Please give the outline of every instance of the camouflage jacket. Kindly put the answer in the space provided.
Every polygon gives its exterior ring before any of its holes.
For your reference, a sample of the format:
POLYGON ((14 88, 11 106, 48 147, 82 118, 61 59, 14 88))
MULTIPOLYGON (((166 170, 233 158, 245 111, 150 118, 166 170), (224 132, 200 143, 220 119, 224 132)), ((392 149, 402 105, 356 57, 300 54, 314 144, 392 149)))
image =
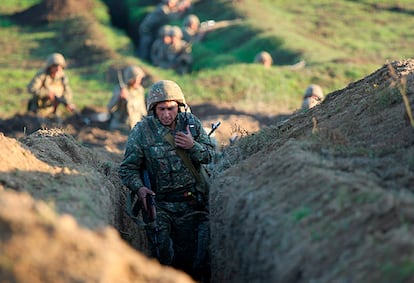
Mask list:
POLYGON ((167 58, 169 45, 164 43, 162 39, 158 39, 152 44, 151 51, 151 60, 154 66, 157 66, 165 69, 169 68, 170 64, 167 58))
POLYGON ((169 68, 175 69, 180 67, 180 64, 186 64, 191 65, 192 63, 192 45, 187 42, 183 40, 180 40, 180 41, 174 44, 170 44, 168 47, 166 57, 168 61, 169 68))
POLYGON ((163 4, 159 4, 155 9, 155 10, 145 16, 141 23, 139 27, 139 32, 141 35, 146 34, 150 34, 154 37, 158 32, 160 27, 167 24, 173 20, 180 18, 184 12, 179 11, 176 9, 172 9, 168 7, 168 5, 163 4))
MULTIPOLYGON (((158 195, 174 193, 181 193, 190 187, 194 187, 196 183, 196 179, 180 157, 176 154, 176 149, 163 137, 169 132, 174 135, 169 128, 163 126, 155 116, 148 116, 132 129, 128 138, 124 158, 120 166, 119 173, 122 183, 132 191, 136 191, 143 186, 143 182, 140 173, 143 169, 147 168, 151 182, 152 188, 158 195)), ((199 169, 202 164, 207 164, 212 161, 214 153, 214 145, 202 126, 201 121, 191 113, 185 112, 178 114, 177 118, 176 131, 181 131, 185 129, 189 117, 194 117, 195 125, 194 146, 190 150, 186 150, 195 167, 199 169)))
POLYGON ((146 111, 145 96, 144 89, 142 86, 135 88, 128 87, 128 92, 126 100, 122 103, 123 102, 120 98, 121 89, 118 85, 114 90, 110 101, 107 106, 108 110, 113 114, 113 119, 116 119, 119 124, 127 123, 131 128, 147 114, 146 111))
POLYGON ((42 99, 47 98, 50 91, 54 92, 57 97, 65 98, 68 103, 72 103, 72 91, 69 85, 67 76, 63 75, 63 76, 57 78, 53 78, 47 74, 45 70, 40 70, 34 77, 27 86, 28 92, 32 94, 35 98, 42 99))

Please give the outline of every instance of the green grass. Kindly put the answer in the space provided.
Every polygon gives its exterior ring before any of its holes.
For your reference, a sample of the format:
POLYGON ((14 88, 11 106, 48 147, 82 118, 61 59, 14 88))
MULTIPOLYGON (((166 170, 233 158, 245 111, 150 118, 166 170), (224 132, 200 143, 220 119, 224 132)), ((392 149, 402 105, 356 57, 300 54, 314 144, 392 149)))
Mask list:
MULTIPOLYGON (((112 27, 110 19, 103 1, 95 0, 97 4, 93 12, 97 20, 97 27, 102 33, 103 46, 112 49, 120 58, 99 61, 82 67, 71 64, 72 57, 68 56, 69 65, 67 69, 78 107, 90 105, 105 106, 116 81, 107 77, 109 68, 124 60, 141 66, 156 79, 171 79, 177 81, 184 91, 190 104, 209 102, 225 102, 247 111, 258 110, 260 104, 270 114, 283 109, 297 110, 300 106, 303 92, 309 83, 320 84, 326 94, 345 87, 350 83, 363 78, 387 62, 411 57, 414 43, 414 31, 412 18, 414 11, 414 3, 408 0, 394 1, 331 1, 244 0, 243 4, 232 4, 228 1, 200 1, 195 3, 193 11, 202 20, 222 20, 244 18, 243 24, 210 32, 202 42, 193 46, 194 73, 184 76, 178 76, 171 71, 159 70, 134 57, 134 46, 124 31, 112 27), (251 63, 255 54, 262 50, 268 50, 274 58, 275 65, 270 70, 251 63), (305 69, 293 71, 288 66, 302 59, 306 61, 305 69)), ((24 1, 4 0, 0 8, 0 117, 8 117, 25 110, 22 106, 29 97, 25 87, 37 70, 43 66, 45 58, 49 53, 64 50, 67 55, 71 53, 61 40, 62 23, 56 23, 35 27, 19 26, 9 20, 6 16, 17 11, 21 11, 40 1, 24 1)), ((126 17, 130 23, 136 23, 149 11, 154 8, 151 1, 116 0, 130 5, 126 17)))

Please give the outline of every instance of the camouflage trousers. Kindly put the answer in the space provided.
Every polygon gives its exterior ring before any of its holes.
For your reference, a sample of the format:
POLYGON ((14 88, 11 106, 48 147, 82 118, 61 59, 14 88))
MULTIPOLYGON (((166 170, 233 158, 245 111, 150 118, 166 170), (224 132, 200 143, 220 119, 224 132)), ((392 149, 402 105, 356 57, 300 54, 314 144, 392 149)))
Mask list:
POLYGON ((150 245, 153 251, 154 257, 157 257, 156 246, 155 240, 158 240, 158 258, 161 264, 168 265, 186 272, 194 277, 200 277, 201 273, 209 272, 209 234, 208 211, 197 210, 192 202, 185 202, 157 202, 156 206, 157 212, 157 229, 156 233, 153 229, 147 229, 147 233, 150 245))

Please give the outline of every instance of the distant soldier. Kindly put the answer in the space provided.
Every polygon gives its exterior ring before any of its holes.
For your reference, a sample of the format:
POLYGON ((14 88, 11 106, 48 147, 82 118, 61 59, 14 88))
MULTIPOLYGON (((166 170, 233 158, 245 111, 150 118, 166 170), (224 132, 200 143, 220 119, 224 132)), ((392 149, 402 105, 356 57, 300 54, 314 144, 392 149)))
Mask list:
POLYGON ((183 35, 181 30, 178 26, 174 26, 171 31, 171 38, 172 40, 167 51, 167 56, 169 64, 169 68, 173 69, 179 74, 183 74, 191 72, 192 62, 192 48, 191 43, 186 42, 182 39, 183 35))
POLYGON ((194 41, 194 40, 198 35, 199 37, 200 22, 199 18, 195 15, 193 14, 189 14, 191 15, 186 16, 183 22, 182 32, 183 34, 183 40, 190 42, 194 41))
POLYGON ((182 40, 182 33, 181 29, 177 26, 171 26, 170 32, 171 42, 162 47, 157 49, 157 58, 154 57, 156 64, 160 67, 166 69, 171 69, 175 70, 178 74, 184 74, 190 72, 192 64, 191 44, 188 43, 182 40))
POLYGON ((153 253, 152 256, 157 258, 161 264, 168 265, 184 270, 196 279, 207 279, 199 282, 208 282, 209 262, 209 235, 208 202, 209 188, 205 185, 209 180, 203 178, 202 166, 212 162, 215 154, 214 145, 202 126, 201 121, 191 113, 180 110, 187 107, 184 95, 180 87, 174 81, 162 80, 153 84, 149 91, 147 112, 152 113, 146 117, 132 129, 129 135, 124 157, 118 172, 124 186, 137 195, 143 207, 144 222, 155 221, 156 229, 147 229, 149 245, 153 253), (148 174, 148 178, 142 177, 145 170, 148 174), (147 202, 155 197, 155 202, 147 202), (147 214, 151 214, 152 219, 148 219, 147 214))
POLYGON ((146 61, 150 60, 150 51, 151 47, 157 36, 159 29, 164 25, 169 24, 173 20, 181 17, 187 9, 191 7, 191 1, 189 0, 182 1, 174 0, 162 0, 162 3, 159 4, 154 11, 145 16, 139 27, 139 41, 138 56, 146 61))
POLYGON ((315 84, 310 84, 312 85, 309 85, 304 94, 303 98, 302 109, 304 110, 309 109, 319 104, 323 101, 324 97, 324 95, 322 89, 319 85, 315 84))
POLYGON ((269 52, 265 52, 267 51, 262 51, 255 56, 254 63, 256 63, 264 65, 265 68, 267 68, 271 67, 273 63, 273 59, 269 52))
POLYGON ((58 114, 56 110, 61 103, 69 112, 74 112, 76 108, 72 101, 72 91, 69 85, 67 76, 65 74, 64 70, 66 67, 66 61, 62 54, 58 53, 49 54, 44 68, 38 71, 27 87, 29 93, 33 95, 28 104, 28 111, 36 113, 42 116, 46 116, 58 114))
POLYGON ((113 94, 107 106, 108 110, 111 114, 109 129, 111 130, 118 129, 125 129, 125 126, 129 130, 147 114, 146 111, 145 96, 144 89, 141 83, 145 75, 144 71, 140 68, 136 66, 129 66, 123 70, 123 78, 119 75, 119 85, 114 89, 113 94))
POLYGON ((156 41, 152 44, 151 51, 151 61, 153 65, 159 67, 163 68, 167 68, 169 67, 167 57, 167 50, 172 41, 171 34, 172 26, 170 25, 165 25, 160 29, 159 34, 159 36, 156 41))

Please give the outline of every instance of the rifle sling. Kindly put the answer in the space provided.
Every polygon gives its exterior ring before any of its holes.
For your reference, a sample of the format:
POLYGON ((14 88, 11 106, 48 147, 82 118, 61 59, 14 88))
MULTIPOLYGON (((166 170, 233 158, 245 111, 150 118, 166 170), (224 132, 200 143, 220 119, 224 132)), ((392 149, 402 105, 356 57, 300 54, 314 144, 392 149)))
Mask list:
MULTIPOLYGON (((178 156, 182 159, 184 163, 187 167, 192 173, 198 183, 201 184, 202 182, 201 176, 200 175, 194 166, 187 153, 187 152, 182 149, 178 148, 176 148, 176 152, 178 156)), ((175 146, 174 138, 170 132, 168 132, 164 137, 174 148, 175 146)))

